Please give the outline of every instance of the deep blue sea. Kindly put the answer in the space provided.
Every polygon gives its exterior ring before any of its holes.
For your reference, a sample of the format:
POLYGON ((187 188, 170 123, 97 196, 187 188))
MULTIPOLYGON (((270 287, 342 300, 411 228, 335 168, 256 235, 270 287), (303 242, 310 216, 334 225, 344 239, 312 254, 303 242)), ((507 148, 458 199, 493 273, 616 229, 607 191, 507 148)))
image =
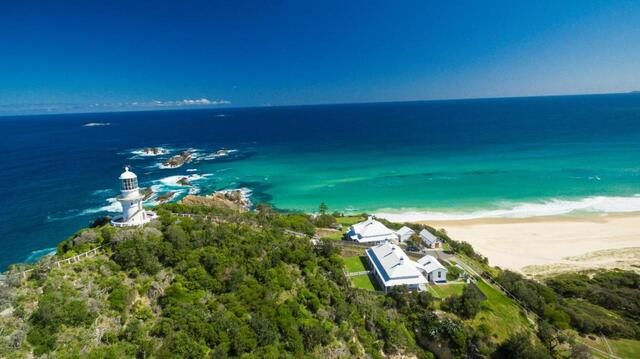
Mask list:
POLYGON ((176 199, 189 193, 205 194, 220 189, 247 188, 253 202, 268 202, 281 209, 314 211, 320 202, 326 202, 332 210, 351 212, 371 211, 396 219, 456 219, 490 217, 522 217, 584 213, 602 214, 640 210, 640 94, 600 95, 416 102, 237 109, 223 109, 0 117, 0 162, 2 170, 0 193, 0 270, 11 263, 34 260, 97 217, 116 212, 117 178, 125 165, 131 165, 142 186, 149 186, 159 193, 175 192, 176 199), (186 148, 195 151, 195 161, 178 169, 164 169, 159 166, 167 158, 186 148), (164 156, 142 156, 139 149, 158 145, 170 151, 164 156), (237 150, 225 157, 211 156, 220 148, 237 150), (176 181, 187 175, 194 186, 186 187, 176 181))

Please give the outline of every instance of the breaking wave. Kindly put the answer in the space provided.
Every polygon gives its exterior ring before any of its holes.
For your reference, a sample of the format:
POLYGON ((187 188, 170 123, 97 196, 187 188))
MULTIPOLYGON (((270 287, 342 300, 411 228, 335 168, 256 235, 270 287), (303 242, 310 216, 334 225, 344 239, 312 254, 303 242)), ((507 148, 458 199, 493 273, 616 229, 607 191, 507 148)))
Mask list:
POLYGON ((48 248, 32 251, 24 260, 25 263, 34 263, 36 262, 42 258, 48 255, 51 255, 56 253, 56 249, 57 248, 53 247, 52 248, 48 248))
POLYGON ((628 197, 619 197, 595 196, 574 200, 554 199, 538 202, 504 203, 498 204, 498 208, 494 209, 465 211, 435 211, 408 209, 407 210, 381 209, 374 214, 391 221, 402 222, 428 220, 438 221, 443 220, 464 220, 488 218, 522 218, 587 213, 597 213, 601 214, 633 212, 640 211, 640 194, 628 197))
POLYGON ((96 208, 85 209, 79 213, 80 216, 102 212, 106 212, 115 213, 122 212, 122 208, 121 204, 117 201, 115 197, 111 198, 107 199, 108 204, 104 206, 96 208))

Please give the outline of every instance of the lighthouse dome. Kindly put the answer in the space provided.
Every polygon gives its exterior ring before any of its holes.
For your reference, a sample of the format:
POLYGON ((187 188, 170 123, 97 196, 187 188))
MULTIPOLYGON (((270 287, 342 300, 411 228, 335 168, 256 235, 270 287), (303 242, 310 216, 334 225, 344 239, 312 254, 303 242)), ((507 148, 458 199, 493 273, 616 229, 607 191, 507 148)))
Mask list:
POLYGON ((129 167, 125 167, 125 172, 122 173, 119 178, 120 180, 129 179, 136 179, 137 177, 135 174, 135 173, 129 171, 129 167))

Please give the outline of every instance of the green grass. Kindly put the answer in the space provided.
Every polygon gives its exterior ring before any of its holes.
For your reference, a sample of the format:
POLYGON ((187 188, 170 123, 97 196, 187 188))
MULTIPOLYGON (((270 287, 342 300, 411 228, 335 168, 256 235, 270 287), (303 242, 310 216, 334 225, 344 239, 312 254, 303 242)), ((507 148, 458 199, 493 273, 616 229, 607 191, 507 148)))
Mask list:
POLYGON ((434 295, 435 297, 443 299, 452 296, 457 295, 455 296, 461 295, 465 284, 461 283, 451 283, 444 285, 430 285, 429 288, 430 293, 434 295))
POLYGON ((481 310, 470 323, 475 327, 484 324, 489 327, 493 338, 496 342, 502 342, 511 335, 518 332, 526 330, 532 330, 532 326, 515 302, 498 290, 479 280, 476 284, 486 298, 481 305, 481 310))
POLYGON ((337 216, 336 221, 344 226, 349 226, 356 223, 360 222, 365 219, 367 219, 360 216, 345 216, 343 217, 338 217, 337 216))
POLYGON ((602 317, 607 317, 610 319, 621 320, 625 320, 620 315, 612 311, 597 305, 590 303, 585 300, 579 299, 566 299, 566 303, 573 308, 590 314, 590 315, 602 317))
POLYGON ((636 340, 628 339, 615 339, 617 340, 608 339, 609 344, 611 347, 614 354, 623 358, 640 358, 640 341, 636 340))
POLYGON ((343 238, 344 234, 343 232, 337 231, 326 231, 319 233, 322 239, 323 238, 333 240, 340 240, 343 238))
MULTIPOLYGON (((613 354, 622 358, 640 358, 640 341, 629 339, 606 339, 613 353, 613 354)), ((593 340, 582 337, 577 337, 577 340, 589 346, 594 347, 608 354, 608 349, 601 336, 594 334, 590 334, 597 338, 593 340)), ((595 358, 610 358, 610 356, 594 350, 592 350, 592 353, 595 358)))
POLYGON ((374 291, 378 289, 375 283, 375 278, 370 274, 368 275, 361 275, 355 276, 350 278, 353 285, 354 286, 358 288, 374 291))
POLYGON ((354 257, 349 257, 343 258, 344 264, 347 270, 347 272, 359 272, 366 271, 366 261, 365 257, 361 256, 352 256, 354 257))

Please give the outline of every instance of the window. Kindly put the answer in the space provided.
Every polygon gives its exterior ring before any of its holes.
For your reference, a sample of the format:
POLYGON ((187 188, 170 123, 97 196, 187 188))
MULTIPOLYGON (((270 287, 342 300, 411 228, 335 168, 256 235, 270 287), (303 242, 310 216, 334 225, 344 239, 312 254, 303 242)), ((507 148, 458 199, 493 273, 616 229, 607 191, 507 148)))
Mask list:
POLYGON ((442 272, 438 271, 438 278, 442 278, 441 277, 442 272))
POLYGON ((126 191, 128 190, 132 190, 136 188, 137 188, 137 179, 133 178, 135 179, 124 179, 122 182, 122 189, 126 191))

